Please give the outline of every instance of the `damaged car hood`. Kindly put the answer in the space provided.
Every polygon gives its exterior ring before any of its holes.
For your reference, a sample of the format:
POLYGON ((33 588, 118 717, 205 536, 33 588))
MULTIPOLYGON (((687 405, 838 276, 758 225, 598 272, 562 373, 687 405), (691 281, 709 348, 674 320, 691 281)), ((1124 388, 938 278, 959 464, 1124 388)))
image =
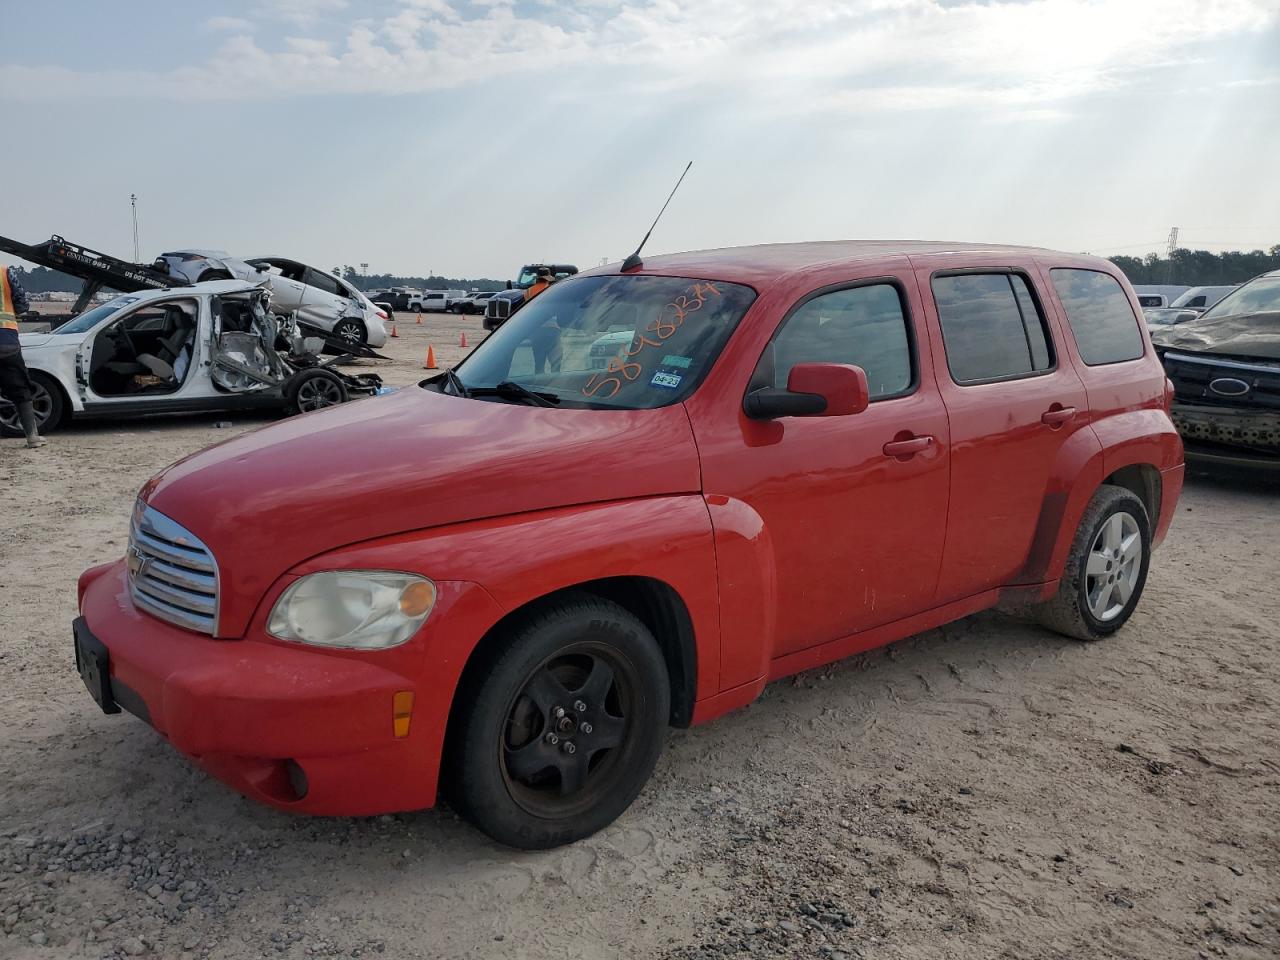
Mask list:
POLYGON ((1161 348, 1194 352, 1280 360, 1280 312, 1265 312, 1232 316, 1201 318, 1176 325, 1150 328, 1152 343, 1161 348))
POLYGON ((285 571, 319 554, 357 542, 447 524, 586 503, 699 491, 699 464, 689 421, 682 405, 643 410, 554 409, 454 397, 423 388, 414 388, 298 417, 235 437, 177 462, 145 484, 139 497, 198 536, 217 558, 221 591, 219 635, 240 636, 266 590, 285 571))

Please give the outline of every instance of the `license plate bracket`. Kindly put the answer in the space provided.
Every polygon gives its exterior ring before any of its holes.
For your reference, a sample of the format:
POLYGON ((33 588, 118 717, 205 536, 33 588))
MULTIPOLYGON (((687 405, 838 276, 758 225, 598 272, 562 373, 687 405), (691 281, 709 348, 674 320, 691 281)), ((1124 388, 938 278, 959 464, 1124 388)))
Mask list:
POLYGON ((91 696, 106 714, 115 714, 122 711, 113 695, 110 677, 110 656, 106 646, 93 635, 82 617, 73 622, 73 639, 76 669, 91 696))

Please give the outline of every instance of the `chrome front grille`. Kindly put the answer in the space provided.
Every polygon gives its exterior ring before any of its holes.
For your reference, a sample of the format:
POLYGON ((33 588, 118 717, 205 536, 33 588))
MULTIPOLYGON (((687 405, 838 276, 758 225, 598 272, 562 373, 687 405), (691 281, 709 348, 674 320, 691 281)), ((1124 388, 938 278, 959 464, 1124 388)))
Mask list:
POLYGON ((158 618, 190 630, 212 635, 216 632, 218 605, 218 569, 212 554, 199 539, 175 522, 140 502, 134 509, 127 557, 131 597, 137 607, 158 618))

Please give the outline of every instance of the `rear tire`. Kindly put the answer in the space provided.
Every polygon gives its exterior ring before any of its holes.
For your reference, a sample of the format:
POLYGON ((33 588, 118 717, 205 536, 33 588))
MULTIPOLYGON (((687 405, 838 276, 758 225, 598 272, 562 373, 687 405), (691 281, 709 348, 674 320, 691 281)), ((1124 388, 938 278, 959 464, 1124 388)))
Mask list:
POLYGON ((639 619, 615 603, 580 593, 537 609, 511 628, 502 646, 473 668, 457 693, 456 729, 450 731, 447 785, 455 808, 494 840, 521 849, 546 849, 587 837, 608 825, 627 809, 648 781, 661 751, 669 713, 670 691, 665 660, 652 634, 639 619))
POLYGON ((1086 641, 1103 639, 1117 632, 1129 619, 1142 595, 1149 567, 1151 548, 1150 522, 1142 501, 1128 489, 1104 484, 1096 492, 1085 510, 1071 548, 1057 594, 1035 608, 1038 619, 1045 627, 1067 636, 1086 641))
MULTIPOLYGON (((55 431, 62 423, 66 414, 66 403, 61 389, 53 379, 40 371, 28 371, 31 384, 31 398, 36 419, 38 432, 42 435, 55 431)), ((0 436, 22 438, 25 434, 18 419, 16 406, 0 399, 0 436)))
POLYGON ((338 405, 347 402, 349 396, 345 385, 338 375, 329 370, 321 368, 309 368, 298 372, 287 385, 285 390, 288 414, 294 415, 338 405))
POLYGON ((367 342, 367 330, 363 321, 352 318, 346 318, 339 321, 332 330, 332 335, 346 344, 353 347, 364 346, 367 342))

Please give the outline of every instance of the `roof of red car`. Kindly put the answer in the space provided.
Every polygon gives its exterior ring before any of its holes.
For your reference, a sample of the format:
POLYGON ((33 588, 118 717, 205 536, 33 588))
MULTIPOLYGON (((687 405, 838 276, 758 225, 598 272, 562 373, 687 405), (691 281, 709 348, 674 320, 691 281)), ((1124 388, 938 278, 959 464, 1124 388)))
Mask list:
MULTIPOLYGON (((759 286, 794 272, 827 264, 848 263, 898 255, 915 256, 943 254, 1042 256, 1049 253, 1062 257, 1064 261, 1087 259, 1074 254, 1061 254, 1044 248, 975 243, 905 240, 844 240, 729 247, 661 255, 643 255, 643 266, 633 273, 716 279, 759 286)), ((619 273, 620 264, 612 265, 583 273, 619 273)))

